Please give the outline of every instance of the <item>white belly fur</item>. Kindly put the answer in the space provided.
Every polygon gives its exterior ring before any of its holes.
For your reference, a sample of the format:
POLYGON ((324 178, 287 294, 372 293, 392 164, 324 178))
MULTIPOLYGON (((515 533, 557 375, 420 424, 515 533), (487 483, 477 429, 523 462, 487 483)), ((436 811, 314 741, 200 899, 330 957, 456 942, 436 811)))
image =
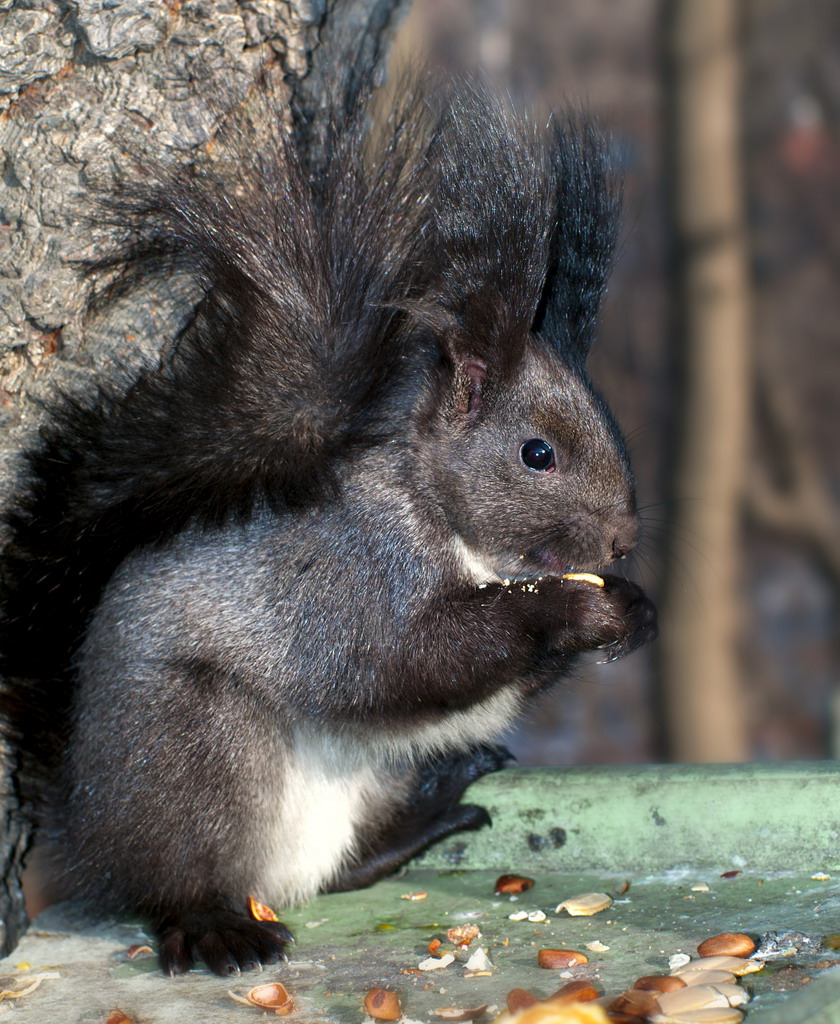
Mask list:
POLYGON ((468 711, 454 712, 441 721, 398 733, 384 728, 381 737, 371 730, 360 731, 354 736, 309 729, 295 730, 284 774, 283 789, 272 824, 266 831, 266 865, 263 896, 283 906, 308 900, 335 878, 357 849, 358 838, 379 821, 387 821, 395 809, 403 805, 407 796, 403 776, 407 762, 434 753, 456 752, 496 739, 518 714, 521 697, 514 689, 505 689, 468 711))

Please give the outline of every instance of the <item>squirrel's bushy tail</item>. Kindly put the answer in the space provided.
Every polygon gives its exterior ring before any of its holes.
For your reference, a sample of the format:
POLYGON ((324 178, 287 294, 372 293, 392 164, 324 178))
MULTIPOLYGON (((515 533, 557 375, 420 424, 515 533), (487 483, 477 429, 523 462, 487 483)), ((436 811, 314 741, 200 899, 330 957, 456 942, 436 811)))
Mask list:
POLYGON ((218 525, 262 507, 286 511, 329 496, 340 480, 342 465, 390 438, 404 438, 430 370, 456 348, 479 359, 487 347, 509 346, 512 368, 535 327, 565 357, 588 335, 610 257, 614 208, 601 153, 588 131, 538 132, 479 86, 454 86, 433 103, 417 77, 388 120, 372 127, 363 102, 333 113, 316 171, 297 153, 284 123, 285 109, 268 98, 250 116, 239 116, 216 138, 206 165, 185 169, 138 166, 138 183, 125 183, 100 208, 122 241, 94 269, 124 288, 147 276, 180 271, 194 276, 205 294, 191 321, 172 344, 162 364, 86 399, 61 400, 27 459, 27 478, 19 496, 4 512, 11 539, 4 562, 0 672, 6 681, 4 733, 35 764, 54 765, 71 696, 71 660, 104 585, 130 550, 164 540, 188 526, 218 525))

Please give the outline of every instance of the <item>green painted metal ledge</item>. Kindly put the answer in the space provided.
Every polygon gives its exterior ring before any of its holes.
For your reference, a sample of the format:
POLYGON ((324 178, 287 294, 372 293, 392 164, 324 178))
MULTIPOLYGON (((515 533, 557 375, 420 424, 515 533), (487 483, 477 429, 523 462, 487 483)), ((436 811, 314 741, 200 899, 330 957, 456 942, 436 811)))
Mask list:
POLYGON ((481 1021, 489 1021, 511 988, 520 987, 546 997, 570 977, 590 977, 607 993, 618 994, 640 975, 667 971, 667 958, 678 951, 695 955, 698 942, 721 931, 776 932, 785 953, 742 981, 752 995, 745 1024, 840 1024, 840 950, 840 883, 840 766, 810 763, 786 765, 690 766, 505 770, 474 785, 467 798, 489 808, 494 828, 452 837, 417 859, 406 872, 362 892, 324 896, 283 915, 298 937, 288 965, 224 981, 201 971, 172 981, 159 975, 155 958, 128 960, 126 950, 144 939, 138 923, 90 922, 68 903, 53 907, 38 918, 14 955, 0 964, 2 986, 44 975, 41 985, 22 998, 0 1002, 11 1023, 103 1024, 115 1008, 141 1024, 173 1024, 177 1021, 234 1022, 268 1019, 262 1011, 234 1001, 227 992, 243 993, 256 984, 280 979, 294 995, 299 1010, 288 1021, 362 1024, 362 995, 373 986, 397 989, 407 1020, 426 1022, 439 1007, 491 1005, 481 1021), (492 966, 490 973, 466 977, 464 955, 441 971, 416 972, 433 937, 445 940, 448 927, 476 923, 492 966), (613 905, 593 917, 571 918, 555 909, 564 898, 594 890, 614 895, 613 905), (590 962, 566 971, 546 971, 536 964, 537 949, 562 947, 585 951, 590 962), (524 873, 535 885, 516 899, 494 895, 494 880, 500 873, 524 873), (546 919, 513 921, 509 915, 519 910, 544 912, 546 919))

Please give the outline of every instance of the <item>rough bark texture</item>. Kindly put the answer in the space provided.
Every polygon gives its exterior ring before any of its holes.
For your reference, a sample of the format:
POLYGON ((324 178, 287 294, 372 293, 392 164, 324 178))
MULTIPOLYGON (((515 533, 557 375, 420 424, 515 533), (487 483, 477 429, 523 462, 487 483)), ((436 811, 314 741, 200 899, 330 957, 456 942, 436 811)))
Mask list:
POLYGON ((670 116, 667 133, 672 149, 675 266, 678 277, 680 350, 682 362, 681 421, 666 606, 662 615, 661 645, 672 756, 678 761, 742 761, 749 755, 737 638, 742 604, 739 531, 741 522, 750 402, 749 291, 740 152, 739 95, 740 60, 736 0, 669 0, 665 5, 670 116))
MULTIPOLYGON (((377 73, 408 0, 93 0, 0 0, 0 153, 3 159, 0 199, 0 492, 5 496, 16 486, 17 455, 33 433, 54 391, 83 392, 115 368, 154 358, 197 297, 182 283, 155 286, 94 313, 88 307, 93 281, 85 276, 78 260, 91 251, 90 192, 111 180, 117 167, 132 167, 132 154, 145 151, 165 160, 189 162, 207 140, 213 118, 244 100, 258 75, 265 71, 284 82, 301 138, 309 138, 330 79, 377 73)), ((13 771, 0 772, 0 866, 6 883, 0 882, 0 954, 12 948, 25 922, 18 875, 29 832, 14 797, 13 771)))

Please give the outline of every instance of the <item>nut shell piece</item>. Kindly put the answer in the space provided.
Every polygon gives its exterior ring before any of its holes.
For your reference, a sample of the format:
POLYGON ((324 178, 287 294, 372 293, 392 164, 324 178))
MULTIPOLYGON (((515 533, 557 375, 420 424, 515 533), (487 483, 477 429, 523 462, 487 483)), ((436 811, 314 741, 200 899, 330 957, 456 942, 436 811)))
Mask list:
POLYGON ((251 1005, 267 1010, 271 1010, 277 1015, 285 1015, 295 1011, 294 1001, 285 986, 278 982, 257 986, 249 990, 245 997, 251 1005))
POLYGON ((591 916, 610 907, 613 901, 607 893, 586 893, 569 898, 557 905, 556 912, 558 913, 564 910, 572 916, 591 916))
POLYGON ((389 1021, 397 1020, 402 1016, 402 1012, 399 997, 395 991, 378 988, 373 988, 368 991, 364 999, 364 1009, 373 1019, 389 1021))

